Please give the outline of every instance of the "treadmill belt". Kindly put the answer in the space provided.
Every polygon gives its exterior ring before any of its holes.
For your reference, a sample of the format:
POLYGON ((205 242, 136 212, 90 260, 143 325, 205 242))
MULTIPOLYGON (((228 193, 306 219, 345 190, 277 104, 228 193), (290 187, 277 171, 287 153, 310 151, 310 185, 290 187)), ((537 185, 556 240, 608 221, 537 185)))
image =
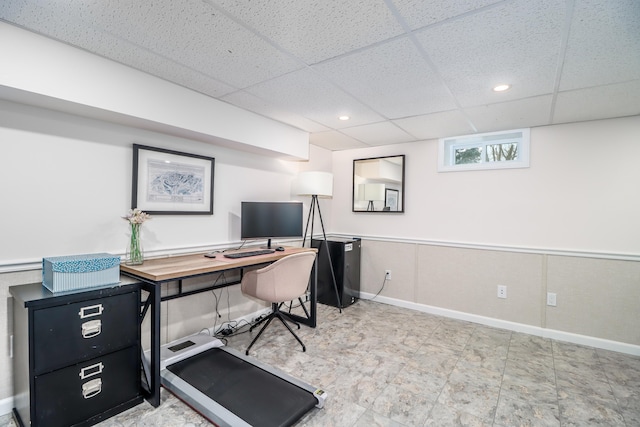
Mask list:
POLYGON ((234 414, 253 426, 291 426, 318 403, 312 393, 218 348, 212 348, 189 358, 168 366, 167 369, 234 414))

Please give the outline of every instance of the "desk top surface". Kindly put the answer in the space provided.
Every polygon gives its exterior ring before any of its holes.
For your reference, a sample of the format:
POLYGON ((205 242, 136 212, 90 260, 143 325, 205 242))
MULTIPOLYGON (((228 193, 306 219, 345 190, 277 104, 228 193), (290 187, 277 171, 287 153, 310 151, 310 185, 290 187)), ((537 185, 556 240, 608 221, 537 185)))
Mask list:
MULTIPOLYGON (((272 262, 291 254, 310 251, 317 252, 316 248, 285 247, 285 251, 278 251, 268 254, 233 259, 225 257, 223 253, 217 253, 215 258, 208 258, 204 256, 205 252, 194 254, 183 255, 146 259, 142 265, 131 265, 121 264, 120 269, 122 273, 154 282, 164 282, 204 274, 213 273, 221 271, 272 262)), ((253 251, 257 248, 247 248, 246 251, 253 251)), ((228 251, 228 253, 244 252, 240 251, 228 251)))

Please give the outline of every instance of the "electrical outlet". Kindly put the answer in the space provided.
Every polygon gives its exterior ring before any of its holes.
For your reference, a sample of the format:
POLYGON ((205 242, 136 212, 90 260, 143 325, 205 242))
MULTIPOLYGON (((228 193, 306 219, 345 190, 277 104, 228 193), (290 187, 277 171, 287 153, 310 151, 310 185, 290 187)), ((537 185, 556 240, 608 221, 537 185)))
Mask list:
POLYGON ((385 279, 387 280, 391 280, 392 273, 391 270, 385 270, 385 279))
POLYGON ((500 298, 506 299, 507 297, 507 287, 503 285, 499 285, 497 288, 497 297, 500 298))
POLYGON ((547 305, 550 306, 556 306, 556 302, 557 294, 555 293, 548 292, 547 295, 547 305))

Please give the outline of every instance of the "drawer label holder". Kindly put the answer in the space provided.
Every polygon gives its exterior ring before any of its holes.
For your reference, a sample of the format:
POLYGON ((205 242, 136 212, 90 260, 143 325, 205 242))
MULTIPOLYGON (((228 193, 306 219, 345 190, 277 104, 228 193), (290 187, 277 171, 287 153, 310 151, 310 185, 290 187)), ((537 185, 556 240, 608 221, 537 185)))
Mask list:
POLYGON ((80 319, 101 315, 104 310, 104 307, 100 304, 96 304, 98 305, 94 305, 81 308, 79 313, 80 319))
POLYGON ((79 374, 80 378, 83 380, 92 376, 95 375, 101 374, 103 372, 104 366, 102 362, 101 362, 82 368, 79 374))

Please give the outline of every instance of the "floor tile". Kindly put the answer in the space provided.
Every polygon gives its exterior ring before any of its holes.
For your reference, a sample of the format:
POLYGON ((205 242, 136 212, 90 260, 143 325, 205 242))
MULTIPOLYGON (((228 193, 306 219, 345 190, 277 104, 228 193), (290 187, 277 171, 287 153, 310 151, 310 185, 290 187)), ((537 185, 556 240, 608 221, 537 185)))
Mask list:
MULTIPOLYGON (((336 307, 318 305, 318 327, 295 329, 307 347, 306 353, 285 328, 274 321, 251 350, 251 356, 325 391, 329 394, 324 408, 311 410, 297 423, 296 427, 352 427, 467 426, 480 427, 547 426, 551 427, 586 426, 640 426, 640 357, 577 345, 432 315, 370 301, 359 301, 340 312, 336 307)), ((162 389, 160 407, 154 408, 146 402, 101 423, 100 427, 182 426, 203 427, 211 424, 166 390, 162 389)), ((226 337, 227 345, 243 353, 257 331, 226 337)), ((0 417, 0 426, 16 427, 9 414, 0 417)))

